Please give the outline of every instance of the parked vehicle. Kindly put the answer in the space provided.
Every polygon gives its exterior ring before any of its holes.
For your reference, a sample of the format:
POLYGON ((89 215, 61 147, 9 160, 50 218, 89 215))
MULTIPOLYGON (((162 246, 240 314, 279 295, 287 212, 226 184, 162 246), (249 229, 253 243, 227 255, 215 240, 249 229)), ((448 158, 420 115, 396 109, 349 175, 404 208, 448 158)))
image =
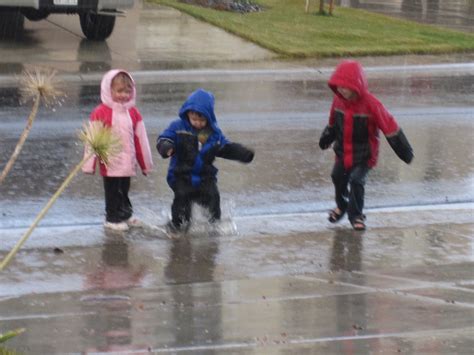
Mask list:
POLYGON ((31 21, 37 21, 45 19, 51 14, 78 14, 82 31, 88 39, 101 41, 109 37, 113 31, 115 23, 116 16, 122 14, 122 10, 133 7, 134 0, 0 0, 0 37, 12 37, 22 31, 25 17, 31 21))

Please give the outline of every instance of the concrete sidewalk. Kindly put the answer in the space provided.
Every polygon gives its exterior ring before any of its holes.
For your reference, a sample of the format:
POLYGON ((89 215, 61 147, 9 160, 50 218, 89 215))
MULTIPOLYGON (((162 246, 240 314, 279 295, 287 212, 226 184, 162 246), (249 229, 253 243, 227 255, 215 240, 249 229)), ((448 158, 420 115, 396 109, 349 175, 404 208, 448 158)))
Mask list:
MULTIPOLYGON (((14 349, 33 354, 78 353, 96 354, 177 353, 198 353, 267 354, 291 352, 301 354, 382 353, 404 353, 470 354, 474 345, 472 323, 474 316, 473 231, 472 204, 368 210, 369 228, 365 233, 353 232, 347 222, 332 227, 325 221, 326 213, 251 217, 235 220, 239 234, 216 237, 195 234, 189 238, 172 239, 153 231, 133 231, 125 235, 103 233, 101 226, 79 226, 69 231, 41 227, 31 244, 19 254, 6 273, 0 274, 0 321, 4 330, 24 326, 28 331, 7 344, 14 349), (45 246, 40 244, 43 235, 56 235, 64 244, 45 246), (291 235, 279 233, 281 223, 295 227, 291 235), (88 236, 80 246, 70 242, 88 236)), ((9 238, 10 233, 2 233, 1 239, 9 238)))

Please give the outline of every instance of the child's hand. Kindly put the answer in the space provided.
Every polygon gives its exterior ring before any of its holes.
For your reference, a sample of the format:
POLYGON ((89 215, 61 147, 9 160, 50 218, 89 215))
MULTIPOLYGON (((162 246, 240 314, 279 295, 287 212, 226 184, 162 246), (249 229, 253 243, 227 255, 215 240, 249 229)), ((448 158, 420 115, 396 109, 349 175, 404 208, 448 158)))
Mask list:
POLYGON ((323 150, 324 150, 330 147, 331 145, 335 140, 335 132, 334 127, 327 125, 323 131, 320 137, 319 142, 319 147, 323 150))
POLYGON ((163 158, 167 158, 174 154, 174 142, 171 140, 167 138, 159 138, 156 147, 159 153, 162 157, 163 158))

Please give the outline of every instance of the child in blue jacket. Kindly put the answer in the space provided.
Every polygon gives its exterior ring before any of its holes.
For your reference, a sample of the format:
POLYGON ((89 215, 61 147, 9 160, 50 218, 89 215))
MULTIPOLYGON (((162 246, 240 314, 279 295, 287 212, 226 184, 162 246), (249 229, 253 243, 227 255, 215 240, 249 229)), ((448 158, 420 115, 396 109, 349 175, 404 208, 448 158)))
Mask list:
POLYGON ((172 219, 169 228, 174 231, 185 229, 190 224, 192 203, 195 202, 207 208, 210 214, 209 219, 211 223, 219 220, 221 216, 220 201, 220 196, 217 185, 217 174, 218 170, 213 164, 216 157, 250 163, 254 157, 254 152, 240 144, 230 142, 224 135, 218 126, 214 110, 214 98, 213 94, 202 89, 198 89, 186 99, 179 112, 179 119, 174 121, 159 135, 156 146, 159 153, 163 158, 171 157, 167 177, 167 181, 174 193, 174 198, 171 209, 172 219))

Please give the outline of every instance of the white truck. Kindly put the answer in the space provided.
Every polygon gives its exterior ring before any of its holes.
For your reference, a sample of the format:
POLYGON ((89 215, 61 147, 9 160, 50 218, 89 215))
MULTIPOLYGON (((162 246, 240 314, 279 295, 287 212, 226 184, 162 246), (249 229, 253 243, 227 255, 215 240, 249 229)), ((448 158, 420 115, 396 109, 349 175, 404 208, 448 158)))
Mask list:
POLYGON ((29 21, 37 21, 45 19, 51 14, 78 14, 82 31, 88 39, 102 41, 109 37, 113 31, 115 23, 116 16, 122 14, 122 10, 133 7, 135 0, 0 0, 0 37, 12 37, 18 34, 23 28, 25 16, 29 21))

